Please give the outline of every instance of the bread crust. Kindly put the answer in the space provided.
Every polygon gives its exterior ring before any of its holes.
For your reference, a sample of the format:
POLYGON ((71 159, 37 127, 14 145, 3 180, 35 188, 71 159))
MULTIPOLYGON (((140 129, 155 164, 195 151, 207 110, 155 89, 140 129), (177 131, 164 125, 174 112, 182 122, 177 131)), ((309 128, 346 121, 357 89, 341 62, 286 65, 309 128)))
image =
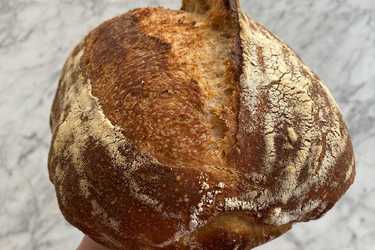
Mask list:
POLYGON ((308 69, 291 49, 265 28, 241 12, 238 1, 228 0, 184 0, 182 10, 176 12, 158 8, 137 9, 103 23, 89 34, 74 50, 65 64, 51 112, 51 128, 53 135, 49 158, 49 175, 55 187, 61 211, 69 222, 97 241, 113 249, 251 249, 288 231, 293 223, 318 218, 331 208, 353 182, 355 174, 353 151, 350 136, 337 106, 328 89, 312 71, 308 69), (184 26, 186 36, 197 34, 206 39, 192 38, 203 49, 212 50, 207 41, 211 38, 221 45, 228 62, 222 70, 212 62, 212 72, 224 73, 223 77, 215 78, 207 73, 207 78, 225 82, 223 92, 219 87, 204 85, 205 64, 198 62, 210 60, 187 50, 186 56, 193 56, 189 62, 177 49, 182 38, 174 38, 168 24, 184 26), (220 103, 220 112, 210 110, 210 103, 220 103), (201 20, 208 28, 195 28, 201 20), (157 30, 161 23, 170 30, 157 30), (194 64, 204 70, 193 70, 194 64), (219 118, 211 118, 212 111, 219 118))
POLYGON ((353 182, 355 173, 354 158, 350 136, 336 103, 329 90, 311 70, 307 68, 295 53, 284 43, 260 24, 252 20, 240 12, 240 34, 243 57, 238 124, 237 143, 232 152, 231 156, 237 168, 243 173, 248 173, 241 196, 230 199, 227 208, 254 211, 269 224, 279 225, 318 218, 331 208, 353 182))

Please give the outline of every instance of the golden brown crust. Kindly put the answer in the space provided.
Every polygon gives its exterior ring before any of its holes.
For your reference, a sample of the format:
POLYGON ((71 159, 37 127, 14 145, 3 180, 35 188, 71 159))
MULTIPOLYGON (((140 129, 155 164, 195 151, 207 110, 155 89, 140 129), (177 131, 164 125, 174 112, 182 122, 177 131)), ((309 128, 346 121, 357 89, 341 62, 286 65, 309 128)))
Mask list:
POLYGON ((60 122, 55 120, 53 144, 51 148, 49 162, 50 176, 52 181, 55 185, 60 207, 68 221, 96 240, 115 249, 128 244, 130 249, 140 249, 144 245, 150 246, 173 239, 181 224, 189 226, 190 218, 190 209, 201 200, 201 173, 193 169, 173 169, 159 164, 147 156, 141 153, 107 122, 93 98, 87 95, 84 89, 90 87, 89 83, 81 74, 82 69, 71 63, 77 60, 72 56, 65 66, 66 73, 61 80, 61 87, 67 91, 60 95, 61 104, 57 99, 54 106, 56 110, 61 110, 60 122), (163 234, 158 233, 162 230, 163 234))
POLYGON ((202 249, 213 250, 250 249, 286 232, 294 222, 315 219, 331 208, 352 183, 355 175, 353 150, 346 126, 329 91, 286 45, 262 26, 242 14, 237 0, 184 0, 182 11, 172 11, 160 8, 138 9, 105 22, 89 34, 71 54, 64 67, 51 112, 52 143, 49 158, 49 175, 55 186, 60 207, 66 219, 98 242, 114 249, 202 249))
MULTIPOLYGON (((216 35, 202 17, 196 17, 163 9, 142 9, 134 11, 105 23, 92 32, 86 39, 85 45, 87 52, 84 56, 84 73, 92 80, 93 95, 98 97, 105 114, 113 123, 122 127, 126 137, 133 141, 142 150, 148 152, 162 163, 172 166, 182 166, 189 167, 209 165, 221 166, 225 164, 213 149, 216 140, 211 133, 211 122, 207 117, 206 106, 211 94, 215 95, 210 88, 204 89, 205 79, 199 79, 208 71, 207 66, 216 67, 203 56, 205 53, 212 54, 213 44, 221 34, 216 35), (173 39, 173 35, 179 33, 178 39, 173 39), (198 51, 193 55, 189 55, 190 51, 198 51), (205 65, 200 62, 208 61, 205 65)), ((234 126, 235 115, 231 107, 227 106, 216 115, 222 120, 224 127, 222 133, 232 129, 227 127, 234 126)), ((225 73, 225 69, 217 69, 217 75, 225 73)), ((214 72, 208 76, 213 81, 215 76, 211 76, 214 72)), ((216 58, 222 64, 230 64, 220 60, 216 58)), ((221 51, 223 55, 230 52, 221 51)))

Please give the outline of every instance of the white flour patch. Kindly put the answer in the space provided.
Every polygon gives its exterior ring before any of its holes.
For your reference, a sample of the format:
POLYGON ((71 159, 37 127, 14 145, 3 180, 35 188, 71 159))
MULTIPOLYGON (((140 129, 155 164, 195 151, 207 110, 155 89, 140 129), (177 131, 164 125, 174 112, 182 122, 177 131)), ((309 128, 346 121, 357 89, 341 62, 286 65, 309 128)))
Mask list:
POLYGON ((210 190, 209 191, 209 186, 207 182, 207 177, 203 176, 202 175, 200 180, 201 184, 201 188, 200 193, 204 193, 201 198, 200 202, 196 206, 192 208, 192 212, 190 216, 189 231, 193 231, 200 226, 206 222, 202 220, 201 221, 200 216, 204 209, 208 209, 212 206, 214 205, 216 197, 218 194, 222 193, 222 190, 225 184, 221 182, 217 184, 218 185, 210 190))

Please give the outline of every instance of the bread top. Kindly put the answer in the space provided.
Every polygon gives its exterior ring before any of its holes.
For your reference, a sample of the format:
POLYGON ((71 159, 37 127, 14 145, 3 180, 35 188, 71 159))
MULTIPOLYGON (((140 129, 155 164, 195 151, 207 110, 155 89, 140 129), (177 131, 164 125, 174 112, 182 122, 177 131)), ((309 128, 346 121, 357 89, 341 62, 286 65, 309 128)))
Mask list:
POLYGON ((241 13, 237 0, 185 0, 181 11, 173 11, 160 8, 137 9, 105 22, 89 34, 73 52, 65 65, 54 103, 51 118, 53 140, 49 160, 50 176, 56 187, 60 206, 67 220, 98 241, 114 248, 138 249, 143 248, 185 249, 189 246, 205 249, 232 249, 236 247, 254 247, 288 230, 292 223, 317 218, 332 207, 353 181, 355 173, 351 140, 335 101, 318 77, 307 68, 290 48, 262 26, 241 13))
POLYGON ((213 29, 211 24, 205 16, 192 14, 182 11, 175 11, 158 8, 136 10, 109 22, 95 30, 85 39, 84 74, 92 80, 92 94, 98 98, 105 114, 112 123, 122 128, 124 135, 132 141, 140 151, 146 152, 162 164, 177 168, 195 168, 221 176, 233 175, 227 171, 226 155, 231 146, 236 128, 235 101, 235 82, 233 78, 231 56, 231 44, 235 34, 232 30, 213 29))

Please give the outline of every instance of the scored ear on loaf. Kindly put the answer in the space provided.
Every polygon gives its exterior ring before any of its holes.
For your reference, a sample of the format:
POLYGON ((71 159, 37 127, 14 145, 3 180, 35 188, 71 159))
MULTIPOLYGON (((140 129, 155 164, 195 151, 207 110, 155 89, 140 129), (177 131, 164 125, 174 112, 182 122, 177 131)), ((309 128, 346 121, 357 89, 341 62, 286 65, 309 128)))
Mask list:
POLYGON ((65 63, 52 109, 50 122, 53 135, 48 164, 50 178, 55 187, 60 208, 67 221, 98 242, 112 249, 251 249, 287 232, 295 223, 319 218, 334 205, 354 181, 355 172, 353 151, 349 133, 334 99, 325 85, 299 58, 290 48, 264 27, 244 14, 236 0, 184 0, 180 11, 157 8, 136 9, 105 22, 90 32, 73 51, 65 63))

